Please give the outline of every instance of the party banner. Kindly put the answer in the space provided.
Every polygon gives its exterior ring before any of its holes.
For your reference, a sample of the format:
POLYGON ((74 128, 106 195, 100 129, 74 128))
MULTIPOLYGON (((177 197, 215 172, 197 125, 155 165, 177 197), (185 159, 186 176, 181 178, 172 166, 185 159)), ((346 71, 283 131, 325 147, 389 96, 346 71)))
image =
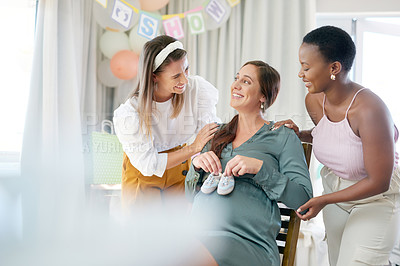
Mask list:
POLYGON ((107 8, 107 0, 96 0, 97 2, 105 8, 107 8))
POLYGON ((169 19, 163 21, 164 31, 165 29, 165 34, 175 38, 176 39, 182 39, 184 36, 184 34, 180 19, 180 18, 176 16, 169 19))
POLYGON ((138 35, 142 36, 150 40, 156 37, 159 25, 159 19, 145 12, 141 12, 140 14, 138 31, 138 35))
POLYGON ((205 32, 205 28, 203 16, 202 16, 201 12, 197 12, 193 13, 187 14, 188 23, 189 25, 191 34, 199 34, 205 32))
POLYGON ((137 34, 149 40, 157 36, 161 22, 164 30, 166 34, 175 38, 180 39, 184 37, 184 33, 181 20, 186 18, 191 34, 198 34, 203 33, 207 30, 213 30, 218 28, 227 21, 231 12, 231 8, 239 4, 241 0, 194 0, 190 2, 190 10, 182 13, 173 14, 169 14, 158 16, 140 9, 134 6, 140 6, 139 0, 95 0, 98 4, 94 7, 95 11, 95 17, 99 24, 101 26, 108 30, 115 31, 120 31, 121 27, 129 31, 138 20, 138 25, 137 34), (110 23, 107 23, 106 18, 102 13, 107 14, 99 10, 97 6, 101 7, 108 10, 113 3, 113 7, 110 19, 110 23), (120 26, 118 27, 111 23, 117 23, 120 26))
POLYGON ((227 2, 231 5, 229 6, 233 7, 240 3, 240 0, 227 0, 227 2))
POLYGON ((207 13, 218 23, 220 23, 226 12, 222 5, 217 1, 219 0, 211 0, 205 8, 207 13))
POLYGON ((133 11, 130 7, 119 0, 116 0, 114 6, 112 14, 112 19, 124 27, 127 28, 129 27, 131 19, 132 19, 133 11))

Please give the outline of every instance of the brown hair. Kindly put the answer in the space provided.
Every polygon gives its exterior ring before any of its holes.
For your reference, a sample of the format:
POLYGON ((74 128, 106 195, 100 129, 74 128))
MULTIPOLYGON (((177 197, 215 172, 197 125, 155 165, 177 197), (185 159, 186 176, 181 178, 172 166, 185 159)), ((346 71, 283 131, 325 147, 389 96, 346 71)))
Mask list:
MULTIPOLYGON (((262 61, 249 61, 242 66, 242 68, 247 65, 252 65, 257 66, 258 70, 257 74, 261 92, 266 98, 265 106, 261 108, 262 113, 269 107, 273 104, 276 99, 279 92, 280 86, 280 75, 274 68, 270 66, 266 63, 262 61)), ((211 146, 210 150, 215 152, 214 153, 221 159, 221 154, 226 145, 231 142, 235 139, 237 130, 238 122, 238 115, 235 115, 230 122, 222 127, 215 135, 211 142, 211 146)))
MULTIPOLYGON (((138 73, 139 82, 135 90, 131 93, 130 97, 138 97, 138 103, 137 110, 139 117, 139 124, 141 131, 144 125, 145 134, 150 137, 151 135, 151 118, 154 111, 153 109, 154 93, 156 89, 156 85, 153 79, 153 74, 161 73, 171 62, 177 61, 185 57, 187 53, 184 49, 177 49, 169 54, 163 62, 157 69, 153 71, 154 62, 156 57, 160 52, 163 49, 169 44, 176 41, 174 38, 166 35, 161 35, 149 41, 145 44, 139 60, 138 73)), ((183 106, 184 100, 184 94, 174 94, 172 100, 173 112, 170 118, 176 118, 179 114, 183 106)))

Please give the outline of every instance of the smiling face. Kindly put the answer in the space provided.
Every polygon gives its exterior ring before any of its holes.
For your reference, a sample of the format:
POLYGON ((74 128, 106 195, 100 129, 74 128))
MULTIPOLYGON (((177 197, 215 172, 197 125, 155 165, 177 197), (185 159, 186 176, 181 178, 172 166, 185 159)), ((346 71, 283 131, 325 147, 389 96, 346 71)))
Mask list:
POLYGON ((298 74, 299 78, 303 78, 302 79, 305 85, 310 93, 317 93, 325 91, 331 81, 330 78, 331 73, 330 64, 326 62, 325 58, 323 56, 320 52, 318 46, 311 44, 303 43, 299 50, 299 59, 301 66, 301 68, 298 74))
POLYGON ((258 73, 258 67, 251 64, 249 64, 242 67, 236 75, 235 80, 231 86, 231 98, 230 105, 235 109, 240 112, 255 112, 260 113, 260 108, 261 102, 265 102, 265 96, 261 93, 259 80, 258 73))
POLYGON ((157 89, 154 93, 157 101, 165 101, 171 98, 175 94, 181 94, 185 91, 186 85, 188 82, 187 75, 188 77, 188 67, 189 69, 188 63, 186 55, 185 57, 177 61, 173 61, 164 68, 163 71, 158 73, 153 76, 155 84, 157 82, 157 89))

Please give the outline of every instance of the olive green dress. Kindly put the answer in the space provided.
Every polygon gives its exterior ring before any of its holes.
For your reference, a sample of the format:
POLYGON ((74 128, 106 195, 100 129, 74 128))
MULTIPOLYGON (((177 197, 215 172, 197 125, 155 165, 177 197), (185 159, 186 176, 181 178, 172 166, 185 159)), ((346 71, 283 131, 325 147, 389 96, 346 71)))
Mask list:
MULTIPOLYGON (((292 130, 283 126, 273 132, 271 129, 273 125, 272 121, 269 125, 265 124, 248 140, 234 150, 230 142, 221 153, 221 162, 223 170, 228 161, 237 155, 245 156, 259 159, 264 162, 258 174, 246 174, 235 178, 235 187, 232 193, 224 196, 220 195, 215 191, 209 195, 198 191, 202 183, 210 174, 203 171, 196 172, 192 164, 186 178, 186 196, 193 204, 191 216, 196 234, 211 253, 219 265, 279 265, 280 261, 276 238, 280 228, 280 214, 277 200, 291 208, 296 209, 309 200, 312 196, 312 188, 301 142, 292 130)), ((210 145, 206 145, 202 152, 208 151, 210 145)))

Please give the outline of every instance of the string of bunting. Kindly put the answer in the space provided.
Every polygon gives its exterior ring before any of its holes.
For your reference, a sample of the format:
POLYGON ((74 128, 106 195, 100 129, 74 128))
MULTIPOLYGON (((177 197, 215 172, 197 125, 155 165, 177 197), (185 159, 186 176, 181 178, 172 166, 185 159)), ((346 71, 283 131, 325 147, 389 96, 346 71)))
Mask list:
MULTIPOLYGON (((142 10, 136 8, 132 1, 126 0, 115 0, 111 10, 107 4, 107 0, 95 0, 105 9, 110 9, 111 15, 111 19, 119 25, 116 26, 122 26, 122 30, 129 30, 138 21, 137 34, 150 40, 156 37, 162 24, 165 34, 181 40, 184 36, 181 19, 187 19, 191 35, 203 33, 207 30, 218 28, 229 18, 230 13, 230 9, 240 3, 240 0, 205 0, 197 6, 183 13, 160 15, 142 10)), ((113 31, 120 31, 117 29, 106 27, 106 29, 113 31)))

